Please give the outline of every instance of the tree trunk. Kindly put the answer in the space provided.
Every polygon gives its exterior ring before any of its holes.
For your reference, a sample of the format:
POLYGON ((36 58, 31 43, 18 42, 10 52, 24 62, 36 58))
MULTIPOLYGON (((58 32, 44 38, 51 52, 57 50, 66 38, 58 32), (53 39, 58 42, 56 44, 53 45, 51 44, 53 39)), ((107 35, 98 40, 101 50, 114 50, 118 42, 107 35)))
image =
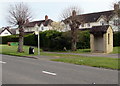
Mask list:
POLYGON ((24 53, 23 47, 23 43, 24 35, 24 31, 22 26, 19 26, 19 39, 18 52, 22 53, 23 51, 24 53))
POLYGON ((77 29, 76 28, 72 28, 71 30, 72 42, 71 47, 72 51, 76 51, 77 49, 76 45, 77 43, 77 29))
POLYGON ((72 43, 72 51, 76 51, 77 50, 76 46, 76 42, 74 40, 72 43))

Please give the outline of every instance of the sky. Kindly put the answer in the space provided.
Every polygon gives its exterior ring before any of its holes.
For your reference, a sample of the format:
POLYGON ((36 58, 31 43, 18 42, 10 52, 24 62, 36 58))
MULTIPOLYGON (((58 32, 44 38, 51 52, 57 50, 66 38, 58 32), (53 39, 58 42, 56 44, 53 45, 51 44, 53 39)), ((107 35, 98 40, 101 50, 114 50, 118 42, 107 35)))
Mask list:
POLYGON ((28 5, 29 6, 32 13, 32 18, 33 20, 31 21, 42 20, 43 20, 45 15, 48 15, 49 19, 51 19, 55 21, 61 21, 60 16, 64 9, 65 9, 72 6, 76 6, 80 8, 84 14, 87 13, 97 12, 104 11, 113 10, 113 4, 114 2, 118 2, 120 0, 0 0, 0 28, 2 27, 9 26, 13 26, 7 22, 8 10, 11 4, 12 5, 13 5, 19 2, 22 2, 28 5))

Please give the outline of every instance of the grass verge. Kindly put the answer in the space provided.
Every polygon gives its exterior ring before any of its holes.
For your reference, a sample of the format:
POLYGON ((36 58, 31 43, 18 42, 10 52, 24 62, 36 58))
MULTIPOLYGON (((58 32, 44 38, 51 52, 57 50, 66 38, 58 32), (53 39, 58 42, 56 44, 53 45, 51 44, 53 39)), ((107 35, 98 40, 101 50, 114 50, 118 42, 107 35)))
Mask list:
POLYGON ((120 61, 120 59, 116 58, 112 58, 102 57, 85 57, 79 56, 81 57, 68 58, 64 58, 52 59, 52 61, 56 61, 61 62, 70 63, 80 65, 84 65, 89 66, 102 68, 115 69, 120 69, 120 67, 118 65, 118 61, 120 61))
POLYGON ((36 47, 34 47, 35 53, 36 54, 32 54, 30 55, 29 52, 29 46, 25 46, 23 47, 24 51, 23 53, 18 53, 17 50, 18 47, 16 46, 12 46, 4 45, 0 45, 0 50, 1 48, 0 53, 3 54, 9 55, 20 56, 28 56, 34 55, 38 55, 38 52, 36 47))
MULTIPOLYGON (((40 54, 44 56, 61 57, 57 59, 52 59, 52 61, 56 61, 69 63, 81 65, 84 65, 96 67, 106 68, 115 69, 120 69, 120 65, 118 68, 118 61, 120 61, 120 59, 116 58, 100 57, 88 57, 76 55, 61 54, 51 53, 41 52, 40 54)), ((29 55, 29 46, 25 46, 23 47, 24 49, 24 53, 18 53, 17 50, 17 46, 16 46, 0 45, 0 49, 1 49, 0 53, 3 54, 9 55, 22 56, 34 56, 38 55, 37 50, 37 49, 38 48, 34 47, 35 51, 35 54, 29 55)), ((120 49, 119 47, 115 47, 113 53, 117 53, 118 51, 118 49, 120 49)), ((84 52, 84 50, 80 50, 82 51, 78 51, 80 52, 84 52)), ((78 52, 77 50, 75 53, 78 52)))

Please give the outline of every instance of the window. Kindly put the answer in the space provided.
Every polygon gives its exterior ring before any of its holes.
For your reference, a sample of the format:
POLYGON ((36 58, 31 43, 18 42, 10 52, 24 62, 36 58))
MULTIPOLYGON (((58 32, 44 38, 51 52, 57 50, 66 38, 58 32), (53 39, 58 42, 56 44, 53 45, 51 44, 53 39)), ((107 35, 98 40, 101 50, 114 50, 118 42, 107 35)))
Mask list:
POLYGON ((113 21, 115 26, 119 25, 120 24, 120 20, 116 19, 113 21))
POLYGON ((41 27, 42 30, 45 30, 43 29, 45 28, 41 27))
POLYGON ((90 27, 90 23, 88 23, 87 26, 90 27))
POLYGON ((9 33, 5 33, 3 34, 7 34, 9 33))
POLYGON ((101 24, 104 25, 104 23, 101 24))
POLYGON ((84 24, 81 24, 81 27, 84 27, 84 24))
POLYGON ((108 44, 110 44, 110 34, 108 34, 108 44))
POLYGON ((117 20, 114 20, 114 24, 116 27, 117 24, 117 20))
POLYGON ((104 21, 100 21, 100 24, 103 25, 104 25, 104 21))

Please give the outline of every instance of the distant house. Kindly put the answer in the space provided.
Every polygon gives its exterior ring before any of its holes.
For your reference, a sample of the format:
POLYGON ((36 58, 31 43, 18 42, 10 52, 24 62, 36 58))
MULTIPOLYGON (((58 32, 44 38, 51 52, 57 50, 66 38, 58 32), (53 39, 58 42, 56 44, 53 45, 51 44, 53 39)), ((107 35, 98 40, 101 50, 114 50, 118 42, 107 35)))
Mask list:
MULTIPOLYGON (((30 22, 28 20, 24 27, 24 32, 27 33, 34 33, 36 30, 37 29, 36 26, 39 26, 39 31, 43 31, 50 30, 52 29, 51 24, 53 22, 50 18, 49 20, 47 14, 45 17, 45 20, 34 21, 30 22)), ((19 30, 17 28, 16 33, 17 34, 19 34, 19 30)))
POLYGON ((11 29, 8 27, 3 27, 5 28, 1 28, 0 31, 0 36, 5 36, 12 35, 16 34, 16 30, 15 29, 11 29))
MULTIPOLYGON (((118 31, 118 25, 120 25, 120 20, 116 14, 116 11, 120 9, 119 6, 120 8, 119 4, 115 4, 114 6, 114 10, 105 11, 101 12, 89 13, 87 14, 77 15, 77 18, 75 19, 83 19, 83 21, 79 28, 80 29, 92 28, 93 26, 108 25, 112 26, 113 31, 118 31)), ((66 19, 62 21, 64 22, 65 23, 66 23, 66 19)), ((68 25, 68 27, 67 30, 69 27, 68 25)))

